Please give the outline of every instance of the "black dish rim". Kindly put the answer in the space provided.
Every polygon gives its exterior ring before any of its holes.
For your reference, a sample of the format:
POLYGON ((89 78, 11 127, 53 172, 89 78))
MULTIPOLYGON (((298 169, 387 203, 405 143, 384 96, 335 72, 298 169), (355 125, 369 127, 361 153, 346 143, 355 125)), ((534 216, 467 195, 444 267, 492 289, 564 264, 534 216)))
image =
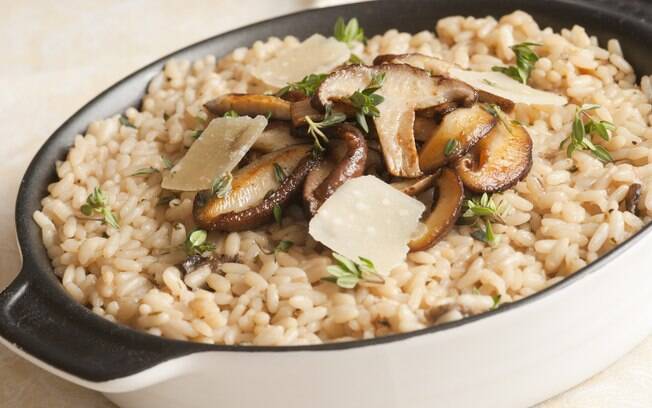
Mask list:
POLYGON ((384 0, 371 3, 358 3, 300 12, 257 23, 206 39, 165 56, 124 78, 100 94, 74 114, 49 137, 30 164, 21 182, 16 205, 16 224, 19 246, 23 255, 23 266, 16 280, 0 294, 0 336, 27 353, 51 366, 87 381, 102 382, 132 375, 170 359, 203 351, 254 352, 273 352, 343 350, 400 341, 455 328, 497 315, 539 300, 597 271, 652 231, 652 224, 647 225, 624 243, 569 277, 529 297, 503 306, 495 310, 461 320, 408 333, 390 335, 373 339, 305 346, 238 346, 210 345, 160 338, 105 320, 79 304, 67 295, 54 275, 40 237, 40 230, 32 219, 32 212, 39 208, 47 186, 55 178, 54 161, 63 157, 75 134, 82 132, 91 119, 110 116, 138 103, 149 80, 160 71, 162 64, 170 58, 181 56, 192 58, 205 54, 208 48, 223 53, 240 45, 246 45, 270 35, 292 34, 303 37, 312 32, 328 32, 336 16, 358 17, 363 27, 372 27, 369 35, 394 27, 414 33, 423 26, 403 19, 426 19, 418 14, 427 14, 432 26, 438 18, 451 14, 474 15, 500 15, 515 9, 524 9, 534 15, 537 20, 558 28, 574 21, 589 27, 589 32, 601 31, 601 42, 610 37, 628 38, 623 47, 634 67, 652 72, 652 65, 645 62, 644 44, 652 40, 652 9, 643 0, 623 1, 553 0, 544 2, 528 0, 507 0, 496 4, 495 0, 442 0, 431 2, 416 0, 400 1, 384 0), (389 26, 387 15, 397 18, 389 26), (429 7, 428 13, 423 13, 416 8, 429 7), (621 29, 625 23, 632 29, 626 32, 621 29), (617 27, 614 31, 605 27, 609 24, 617 27), (476 10, 491 10, 482 14, 476 10))

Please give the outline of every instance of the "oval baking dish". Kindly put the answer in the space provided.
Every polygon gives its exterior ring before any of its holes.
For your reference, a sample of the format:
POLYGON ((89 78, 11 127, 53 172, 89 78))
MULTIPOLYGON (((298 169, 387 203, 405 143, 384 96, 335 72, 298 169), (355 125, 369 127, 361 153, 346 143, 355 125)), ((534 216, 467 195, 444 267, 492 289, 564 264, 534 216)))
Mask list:
POLYGON ((219 35, 173 53, 145 67, 106 90, 68 119, 47 141, 30 164, 21 184, 16 207, 16 226, 24 264, 16 280, 0 294, 0 341, 17 353, 45 369, 72 382, 104 393, 122 407, 201 407, 205 406, 340 407, 526 407, 550 397, 602 370, 652 331, 652 275, 649 270, 652 225, 647 225, 627 241, 568 278, 536 294, 493 311, 454 322, 411 332, 366 340, 308 346, 267 347, 207 345, 159 338, 104 320, 71 299, 56 278, 32 216, 55 176, 55 161, 64 157, 76 134, 82 133, 92 120, 116 114, 138 104, 147 85, 170 57, 194 59, 207 54, 222 56, 235 48, 272 36, 294 35, 303 39, 313 33, 329 33, 337 16, 357 17, 370 36, 392 28, 412 33, 433 28, 435 20, 450 15, 501 15, 520 8, 533 15, 540 24, 558 29, 580 23, 602 41, 618 37, 628 58, 639 74, 652 72, 652 64, 647 45, 652 42, 652 7, 644 1, 514 0, 450 0, 426 1, 411 0, 353 4, 292 14, 219 35))

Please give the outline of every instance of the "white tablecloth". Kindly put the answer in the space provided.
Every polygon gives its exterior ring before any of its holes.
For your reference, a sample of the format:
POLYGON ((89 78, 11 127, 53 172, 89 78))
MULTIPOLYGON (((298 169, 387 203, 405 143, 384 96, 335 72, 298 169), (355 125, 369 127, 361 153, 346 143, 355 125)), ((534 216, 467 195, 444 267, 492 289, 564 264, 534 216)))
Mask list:
MULTIPOLYGON (((15 242, 14 203, 20 179, 29 161, 42 143, 63 121, 94 96, 124 76, 159 57, 186 45, 239 26, 314 5, 324 5, 348 2, 340 0, 212 0, 156 1, 152 0, 108 1, 93 0, 27 1, 0 0, 0 175, 0 197, 5 198, 5 205, 0 206, 0 289, 12 280, 20 267, 20 256, 15 242)), ((543 404, 547 408, 652 407, 652 336, 610 368, 581 385, 543 404)), ((0 346, 0 407, 113 407, 101 395, 66 382, 30 364, 0 346)))

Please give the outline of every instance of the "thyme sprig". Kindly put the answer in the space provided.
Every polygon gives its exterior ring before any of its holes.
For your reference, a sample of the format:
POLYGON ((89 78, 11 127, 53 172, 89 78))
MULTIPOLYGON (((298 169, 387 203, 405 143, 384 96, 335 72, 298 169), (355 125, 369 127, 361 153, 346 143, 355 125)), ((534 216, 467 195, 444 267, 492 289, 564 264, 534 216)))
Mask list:
POLYGON ((503 200, 497 205, 492 197, 485 193, 478 197, 473 197, 464 201, 464 206, 465 210, 462 215, 462 217, 478 228, 470 234, 473 238, 491 245, 497 244, 498 240, 493 231, 492 222, 503 222, 503 218, 509 210, 508 204, 503 200))
POLYGON ((282 96, 290 92, 295 91, 299 91, 308 96, 313 96, 319 86, 329 74, 310 74, 305 77, 301 80, 297 82, 292 83, 288 83, 285 87, 281 88, 276 94, 276 96, 282 96))
POLYGON ((325 114, 323 120, 318 122, 313 121, 309 116, 305 116, 305 119, 308 124, 308 134, 314 139, 314 146, 313 150, 317 153, 322 153, 325 149, 324 145, 328 143, 328 139, 322 129, 344 122, 347 116, 343 113, 332 110, 332 105, 326 105, 325 114))
POLYGON ((568 143, 566 150, 567 156, 570 158, 576 150, 588 150, 597 158, 603 162, 609 162, 613 160, 612 156, 603 146, 594 144, 591 140, 591 135, 597 135, 605 141, 610 141, 610 134, 615 128, 614 124, 608 121, 601 120, 597 121, 593 118, 589 112, 600 108, 600 105, 594 104, 586 104, 576 109, 575 115, 570 136, 564 139, 560 145, 560 150, 568 143))
POLYGON ((510 47, 514 52, 516 57, 516 66, 495 66, 491 68, 494 71, 500 72, 524 84, 527 84, 530 75, 539 56, 532 49, 532 47, 537 47, 542 45, 542 44, 531 42, 521 42, 523 43, 516 44, 510 47))
POLYGON ((377 117, 380 113, 377 107, 380 104, 384 101, 384 97, 376 93, 383 85, 385 78, 385 72, 374 74, 367 88, 360 91, 355 91, 348 99, 353 107, 357 109, 356 116, 356 121, 365 132, 369 133, 369 128, 366 120, 366 116, 377 117))
POLYGON ((359 257, 359 262, 355 262, 337 253, 331 254, 335 260, 336 264, 327 267, 327 272, 331 275, 322 279, 326 281, 332 282, 345 289, 352 289, 361 281, 372 283, 383 284, 385 280, 378 273, 372 261, 366 258, 359 257))
POLYGON ((90 216, 94 214, 98 214, 102 216, 102 222, 114 228, 119 229, 119 224, 117 216, 111 211, 107 198, 103 191, 99 187, 95 187, 92 193, 88 195, 86 202, 82 205, 80 209, 83 214, 87 216, 90 216))

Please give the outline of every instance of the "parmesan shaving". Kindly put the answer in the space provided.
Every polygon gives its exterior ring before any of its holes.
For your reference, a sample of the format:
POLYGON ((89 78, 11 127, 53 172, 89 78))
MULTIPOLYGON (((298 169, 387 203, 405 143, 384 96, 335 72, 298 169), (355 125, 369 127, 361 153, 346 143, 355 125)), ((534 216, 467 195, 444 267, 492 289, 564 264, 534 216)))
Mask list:
POLYGON ((267 119, 261 115, 254 118, 244 116, 235 118, 217 118, 211 121, 199 138, 190 147, 183 158, 179 161, 163 179, 162 184, 163 189, 177 191, 198 191, 210 188, 214 179, 233 170, 261 134, 267 125, 267 119))
POLYGON ((518 82, 504 74, 499 72, 485 72, 469 71, 456 68, 451 68, 449 71, 450 76, 466 83, 474 88, 512 101, 515 103, 520 103, 532 105, 553 105, 562 106, 568 103, 567 98, 553 93, 535 89, 527 85, 518 82))
POLYGON ((392 269, 404 261, 409 249, 408 244, 415 230, 418 229, 420 216, 425 209, 424 204, 395 189, 388 184, 373 176, 362 176, 348 181, 338 188, 335 192, 320 208, 309 224, 309 232, 312 237, 334 251, 356 262, 359 257, 369 258, 374 263, 378 272, 386 277, 392 269))
POLYGON ((299 45, 280 53, 272 59, 263 62, 253 69, 253 75, 270 86, 280 88, 290 83, 299 81, 309 74, 327 73, 350 59, 350 51, 347 45, 332 38, 326 38, 318 34, 314 34, 299 45))

